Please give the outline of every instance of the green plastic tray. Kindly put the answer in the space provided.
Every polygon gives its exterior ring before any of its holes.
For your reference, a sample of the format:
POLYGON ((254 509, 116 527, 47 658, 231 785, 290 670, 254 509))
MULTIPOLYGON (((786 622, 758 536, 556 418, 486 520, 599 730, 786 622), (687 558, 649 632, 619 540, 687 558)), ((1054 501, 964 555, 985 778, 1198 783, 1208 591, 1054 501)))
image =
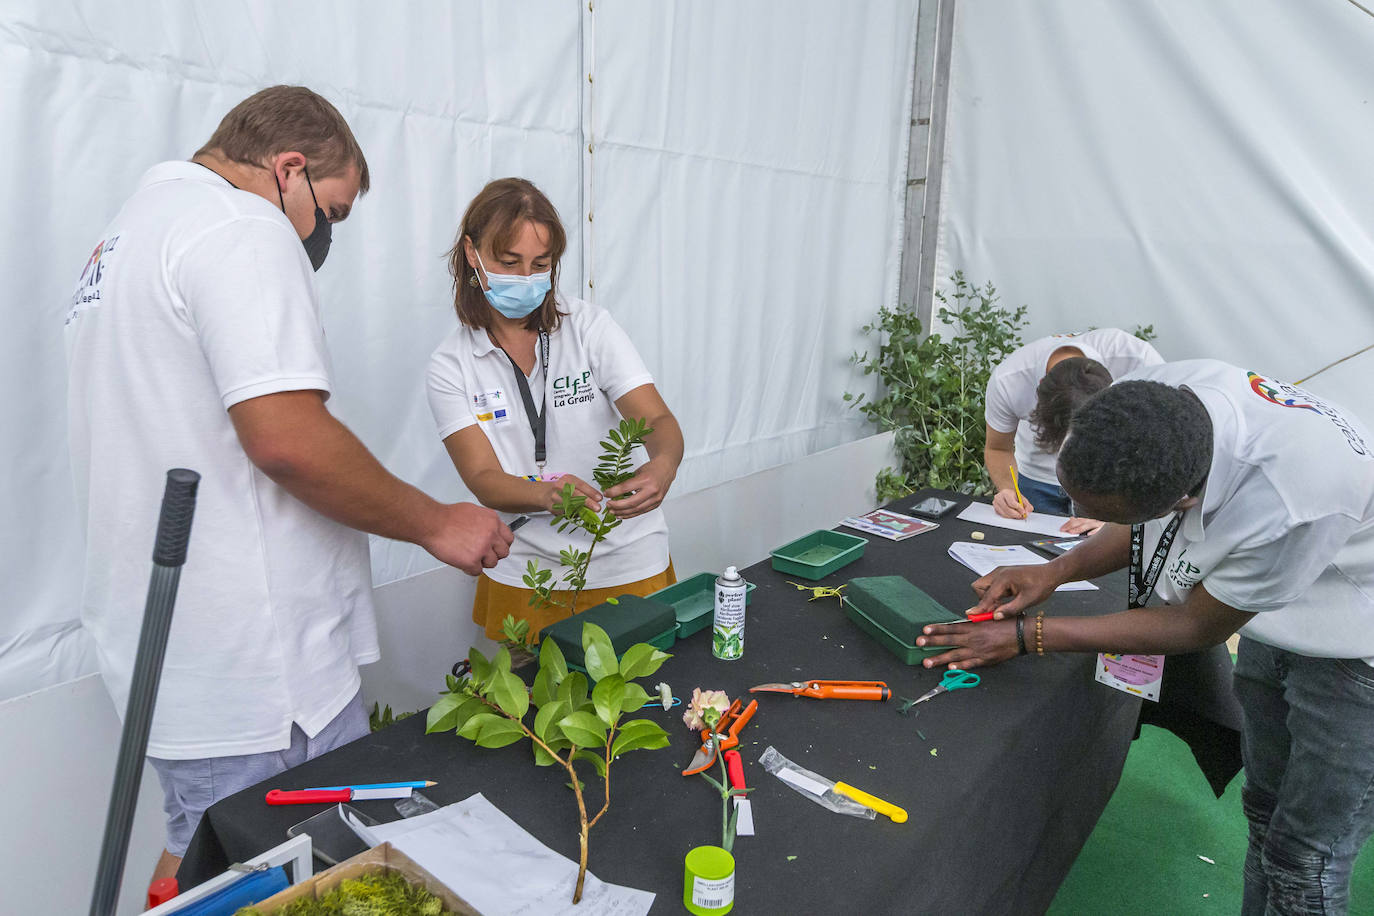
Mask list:
POLYGON ((917 665, 928 655, 949 650, 947 646, 920 647, 904 643, 880 625, 870 619, 846 598, 841 599, 847 617, 904 663, 908 665, 917 665))
POLYGON ((821 579, 862 556, 867 542, 865 538, 829 530, 818 530, 771 551, 772 567, 777 571, 813 580, 821 579))
MULTIPOLYGON (((714 588, 716 573, 702 572, 676 583, 648 596, 657 601, 674 606, 677 623, 677 638, 682 639, 711 625, 714 609, 714 588)), ((756 587, 754 583, 746 583, 746 607, 752 602, 752 594, 756 587)))

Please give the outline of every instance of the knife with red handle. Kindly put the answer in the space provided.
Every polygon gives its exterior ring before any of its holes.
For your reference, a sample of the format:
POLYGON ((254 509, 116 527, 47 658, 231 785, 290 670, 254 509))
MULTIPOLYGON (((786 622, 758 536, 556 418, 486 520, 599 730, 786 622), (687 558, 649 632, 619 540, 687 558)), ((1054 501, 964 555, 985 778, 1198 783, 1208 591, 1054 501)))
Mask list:
MULTIPOLYGON (((736 836, 751 836, 755 834, 751 802, 747 796, 734 796, 733 801, 737 811, 736 836)), ((746 789, 742 759, 739 751, 731 749, 723 752, 731 789, 746 789)))
POLYGON ((334 803, 373 799, 393 799, 409 797, 412 793, 412 786, 368 789, 320 789, 292 790, 272 789, 267 792, 265 799, 268 805, 284 805, 334 803))

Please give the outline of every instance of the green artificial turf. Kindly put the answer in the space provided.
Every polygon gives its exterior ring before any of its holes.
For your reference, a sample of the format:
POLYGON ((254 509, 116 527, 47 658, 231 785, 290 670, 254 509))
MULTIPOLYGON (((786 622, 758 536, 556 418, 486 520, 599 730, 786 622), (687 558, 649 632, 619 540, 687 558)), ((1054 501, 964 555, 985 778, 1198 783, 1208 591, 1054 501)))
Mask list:
MULTIPOLYGON (((1215 798, 1184 743, 1167 731, 1146 725, 1128 755, 1120 784, 1048 911, 1055 916, 1104 913, 1120 916, 1156 916, 1160 914, 1235 914, 1240 908, 1247 828, 1240 801, 1243 773, 1233 780, 1221 799, 1215 798)), ((1370 843, 1357 862, 1352 883, 1350 913, 1374 912, 1374 843, 1370 843)))

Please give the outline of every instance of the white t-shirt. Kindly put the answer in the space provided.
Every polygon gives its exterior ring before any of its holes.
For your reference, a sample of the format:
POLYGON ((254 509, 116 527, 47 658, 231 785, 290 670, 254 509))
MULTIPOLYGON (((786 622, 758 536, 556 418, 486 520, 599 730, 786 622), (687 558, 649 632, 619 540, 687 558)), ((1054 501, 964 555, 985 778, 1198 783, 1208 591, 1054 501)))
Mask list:
MULTIPOLYGON (((1171 604, 1181 603, 1199 581, 1220 602, 1257 615, 1239 632, 1261 642, 1308 656, 1374 659, 1374 437, 1349 413, 1294 386, 1214 360, 1189 360, 1141 370, 1128 377, 1187 387, 1202 401, 1213 423, 1213 458, 1200 505, 1186 511, 1155 592, 1171 604)), ((1168 519, 1147 523, 1144 558, 1148 564, 1168 519)))
MULTIPOLYGON (((602 451, 600 443, 622 418, 614 402, 633 389, 652 383, 652 377, 628 337, 605 309, 581 300, 558 298, 560 309, 567 313, 557 330, 549 335, 549 366, 546 380, 536 344, 535 370, 528 383, 536 408, 546 403, 546 474, 570 473, 595 486, 592 473, 602 451)), ((504 471, 517 476, 535 475, 534 438, 510 360, 486 333, 459 325, 435 350, 428 368, 428 398, 441 440, 476 423, 486 434, 504 471)), ((611 587, 643 579, 666 570, 669 558, 667 525, 660 509, 624 521, 595 549, 589 571, 587 588, 611 587)), ((540 513, 518 532, 508 557, 484 573, 495 581, 522 588, 527 561, 535 559, 561 577, 560 551, 572 545, 585 550, 592 539, 582 531, 558 533, 548 513, 540 513)), ((637 455, 631 466, 640 466, 648 456, 637 455)))
POLYGON ((81 620, 97 646, 100 668, 121 715, 127 701, 151 568, 150 561, 166 470, 185 466, 202 474, 147 751, 152 757, 187 759, 267 752, 288 747, 293 721, 312 736, 325 726, 360 688, 357 665, 379 658, 366 536, 326 518, 291 496, 251 464, 237 437, 226 408, 250 398, 288 390, 330 390, 328 358, 310 264, 291 224, 277 208, 257 195, 235 189, 210 170, 186 161, 153 166, 107 229, 82 272, 67 319, 70 447, 79 508, 85 520, 86 558, 81 620))
POLYGON ((1057 485, 1056 461, 1057 453, 1048 452, 1035 445, 1035 431, 1029 420, 1037 402, 1036 388, 1046 373, 1049 357, 1061 347, 1076 347, 1087 357, 1104 365, 1115 379, 1139 368, 1163 363, 1163 359, 1149 343, 1117 328, 1102 328, 1084 332, 1054 335, 1027 343, 1010 354, 991 372, 986 395, 985 416, 987 424, 995 431, 1015 434, 1014 453, 1019 475, 1042 483, 1057 485))

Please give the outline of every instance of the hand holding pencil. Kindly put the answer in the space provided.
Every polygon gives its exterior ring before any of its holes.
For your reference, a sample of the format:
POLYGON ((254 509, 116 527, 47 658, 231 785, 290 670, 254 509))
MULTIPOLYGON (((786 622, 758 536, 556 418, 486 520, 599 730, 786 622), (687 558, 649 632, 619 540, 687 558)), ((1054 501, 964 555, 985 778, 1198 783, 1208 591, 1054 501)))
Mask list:
POLYGON ((1020 492, 1015 466, 1010 464, 1008 468, 1011 476, 1012 487, 999 489, 993 501, 993 506, 998 515, 1008 518, 1022 519, 1027 518, 1034 509, 1033 505, 1028 502, 1020 492))

